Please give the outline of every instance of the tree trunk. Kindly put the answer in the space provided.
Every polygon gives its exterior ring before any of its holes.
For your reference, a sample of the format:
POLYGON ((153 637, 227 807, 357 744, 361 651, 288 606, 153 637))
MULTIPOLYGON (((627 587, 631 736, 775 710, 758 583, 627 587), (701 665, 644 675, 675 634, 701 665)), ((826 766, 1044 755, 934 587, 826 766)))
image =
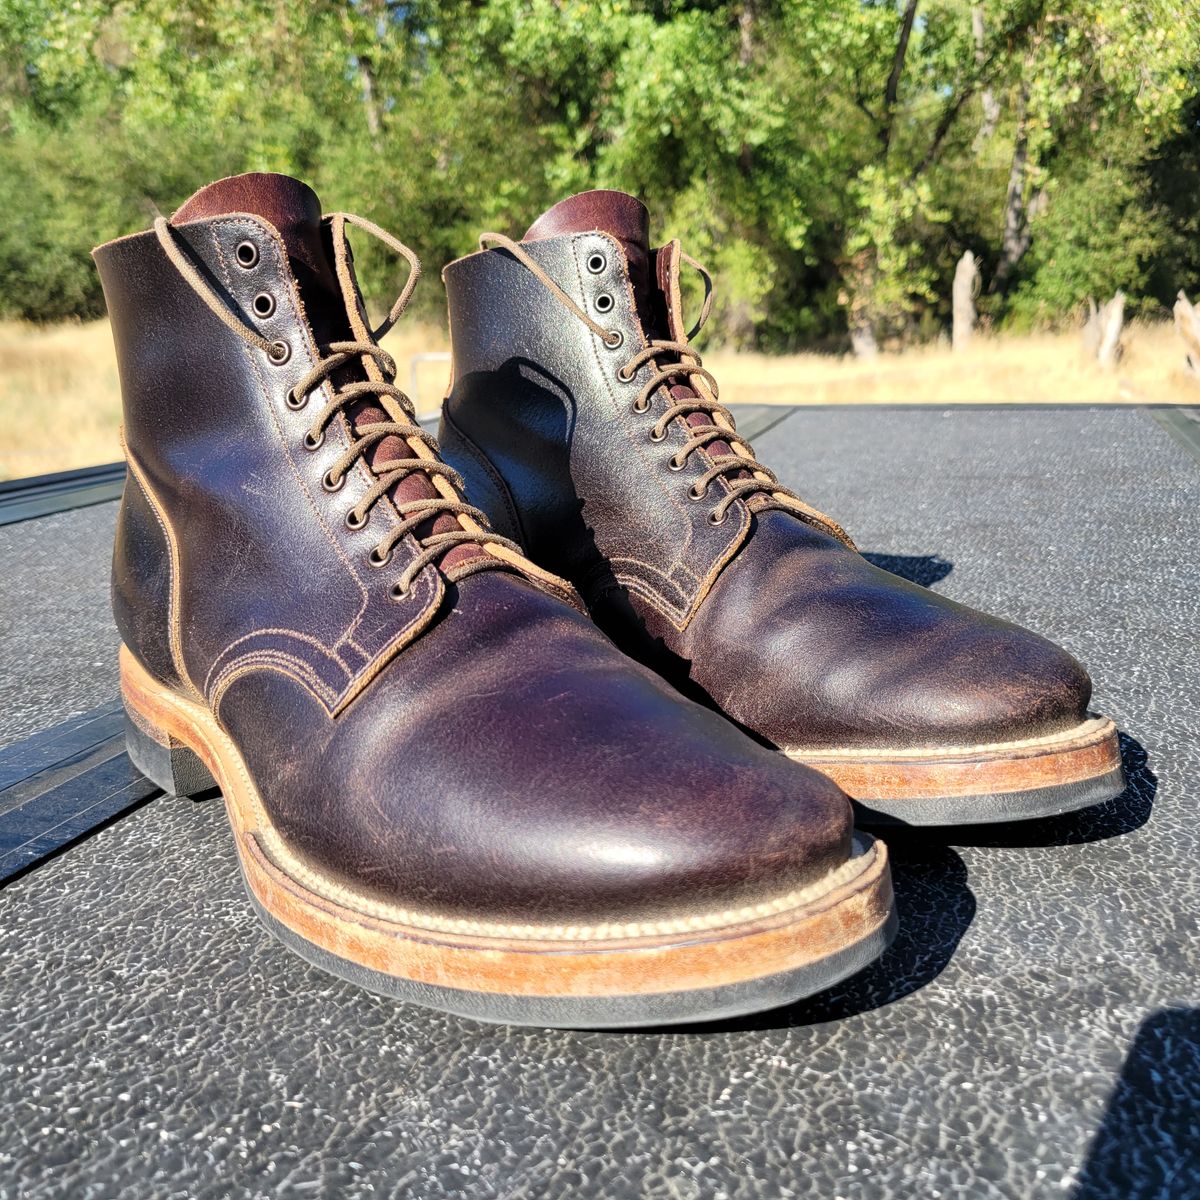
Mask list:
POLYGON ((1025 190, 1028 165, 1028 104, 1030 91, 1028 82, 1023 80, 1018 98, 1016 134, 1005 205, 1001 256, 989 289, 990 293, 1003 292, 1013 272, 1028 249, 1031 239, 1031 233, 1026 205, 1025 190))
POLYGON ((960 259, 955 270, 952 295, 953 301, 953 319, 952 344, 954 352, 958 353, 966 350, 972 338, 977 317, 975 299, 978 292, 980 275, 977 261, 972 251, 966 250, 960 259))
POLYGON ((1184 344, 1186 372, 1195 382, 1200 382, 1200 312, 1190 303, 1186 294, 1181 289, 1174 307, 1175 327, 1184 344))
POLYGON ((885 88, 883 112, 883 120, 880 130, 880 140, 886 157, 890 148, 900 81, 903 73, 909 42, 919 0, 907 0, 901 20, 901 27, 891 69, 885 88))
MULTIPOLYGON (((992 136, 998 124, 1000 115, 1000 105, 990 88, 985 88, 981 94, 981 103, 983 118, 975 139, 974 148, 977 152, 992 136)), ((982 68, 986 61, 985 46, 985 28, 982 4, 977 4, 972 7, 971 13, 972 29, 975 46, 975 58, 977 67, 982 68)))
POLYGON ((365 56, 359 56, 358 63, 367 128, 373 142, 378 143, 381 130, 381 124, 376 94, 373 66, 370 59, 365 56))
POLYGON ((855 357, 861 359, 872 359, 878 356, 878 340, 876 336, 873 294, 875 280, 873 253, 869 250, 862 250, 851 262, 846 276, 848 293, 844 298, 847 307, 847 322, 852 349, 855 357))
MULTIPOLYGON (((744 0, 738 19, 739 47, 738 62, 743 71, 748 71, 754 59, 755 41, 755 31, 758 0, 744 0)), ((738 158, 739 169, 744 176, 750 175, 754 167, 754 153, 749 143, 745 139, 740 144, 738 158)))

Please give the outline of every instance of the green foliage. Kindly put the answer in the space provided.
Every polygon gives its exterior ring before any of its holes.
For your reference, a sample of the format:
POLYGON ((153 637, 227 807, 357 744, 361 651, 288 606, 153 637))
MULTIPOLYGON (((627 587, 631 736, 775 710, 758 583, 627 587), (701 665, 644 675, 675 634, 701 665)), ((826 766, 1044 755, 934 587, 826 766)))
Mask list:
MULTIPOLYGON (((954 260, 967 247, 979 254, 992 292, 981 302, 994 320, 1036 325, 1064 321, 1086 297, 1122 288, 1145 310, 1200 282, 1200 216, 1195 199, 1200 170, 1200 11, 1187 0, 983 0, 983 41, 977 43, 968 0, 425 0, 402 4, 387 0, 0 0, 0 315, 46 320, 99 314, 104 306, 88 253, 97 242, 144 226, 212 178, 244 170, 286 170, 311 180, 329 207, 359 210, 399 232, 424 258, 430 275, 491 227, 517 234, 545 207, 567 193, 598 185, 633 190, 649 203, 662 239, 675 235, 718 276, 713 337, 768 349, 837 344, 849 328, 923 336, 943 322, 954 260), (999 110, 993 126, 983 121, 984 94, 999 110)), ((366 284, 382 298, 397 286, 400 268, 364 246, 360 264, 366 284)), ((442 313, 438 287, 425 284, 417 301, 426 316, 442 313)))
POLYGON ((1013 290, 1007 322, 1019 328, 1059 325, 1077 315, 1089 297, 1102 301, 1121 288, 1133 299, 1129 310, 1134 313, 1155 307, 1155 269, 1169 258, 1173 240, 1169 214, 1153 200, 1149 180, 1116 160, 1084 159, 1049 189, 1045 214, 1037 219, 1037 237, 1031 244, 1022 282, 1013 290))

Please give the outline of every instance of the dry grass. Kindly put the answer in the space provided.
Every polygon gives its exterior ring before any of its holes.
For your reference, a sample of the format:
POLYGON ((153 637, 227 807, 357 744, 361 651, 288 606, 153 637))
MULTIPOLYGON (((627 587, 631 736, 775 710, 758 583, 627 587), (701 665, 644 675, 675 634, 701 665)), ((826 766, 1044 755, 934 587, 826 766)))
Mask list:
MULTIPOLYGON (((1126 353, 1117 372, 1109 375, 1083 361, 1077 334, 980 338, 966 355, 956 357, 943 347, 920 348, 866 362, 812 354, 778 357, 716 351, 705 358, 721 382, 723 400, 732 403, 809 404, 872 403, 1200 403, 1200 387, 1182 374, 1182 349, 1170 325, 1132 325, 1126 333, 1126 353)), ((107 322, 39 328, 0 322, 0 478, 39 474, 119 459, 120 404, 117 374, 107 322)), ((384 343, 400 364, 399 383, 409 389, 413 354, 447 350, 446 333, 436 328, 402 324, 384 343)), ((445 362, 418 363, 416 396, 422 412, 436 410, 448 372, 445 362)))
MULTIPOLYGON (((40 474, 119 460, 122 456, 119 438, 121 411, 118 376, 111 336, 106 320, 90 323, 39 327, 0 322, 0 462, 0 479, 40 474)), ((412 355, 448 350, 448 339, 438 329, 404 326, 388 335, 383 344, 398 359, 400 385, 409 389, 412 355)), ((446 362, 430 362, 417 364, 417 395, 423 410, 436 409, 441 399, 448 369, 446 362)))
POLYGON ((1183 347, 1170 323, 1130 323, 1123 338, 1125 351, 1117 371, 1109 374, 1084 359, 1078 333, 978 337, 967 352, 955 356, 946 345, 921 347, 867 361, 810 354, 776 357, 718 351, 704 357, 721 384, 721 399, 727 403, 812 404, 1022 404, 1200 403, 1200 385, 1185 375, 1183 347))

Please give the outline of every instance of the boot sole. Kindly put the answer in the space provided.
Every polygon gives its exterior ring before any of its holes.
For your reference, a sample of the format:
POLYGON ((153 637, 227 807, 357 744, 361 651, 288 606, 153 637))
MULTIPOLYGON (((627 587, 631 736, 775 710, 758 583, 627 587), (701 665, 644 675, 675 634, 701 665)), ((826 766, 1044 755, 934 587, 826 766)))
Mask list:
POLYGON ((868 835, 856 833, 853 856, 823 879, 796 891, 744 907, 665 920, 587 926, 506 924, 422 914, 359 895, 296 858, 273 828, 235 745, 206 708, 158 684, 122 646, 120 656, 122 692, 128 716, 127 745, 132 763, 164 791, 182 796, 220 787, 231 823, 243 878, 254 907, 268 929, 295 953, 329 973, 385 995, 482 1021, 555 1027, 616 1028, 715 1020, 779 1006, 822 990, 859 971, 882 953, 895 935, 896 921, 886 848, 868 835))
POLYGON ((1115 798, 1126 786, 1115 723, 1105 717, 1091 717, 1075 728, 1044 737, 989 745, 909 748, 786 750, 787 757, 824 772, 853 798, 860 820, 870 824, 932 826, 994 823, 1048 816, 1083 809, 1115 798))

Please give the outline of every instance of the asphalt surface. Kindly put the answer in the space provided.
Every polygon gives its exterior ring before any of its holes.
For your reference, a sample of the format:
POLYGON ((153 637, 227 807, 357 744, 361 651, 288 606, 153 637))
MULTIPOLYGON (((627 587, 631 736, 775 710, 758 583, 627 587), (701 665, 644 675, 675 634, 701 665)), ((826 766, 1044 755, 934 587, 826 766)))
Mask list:
MULTIPOLYGON (((1085 661, 1096 680, 1096 705, 1121 725, 1131 789, 1113 804, 1072 817, 987 829, 891 835, 902 933, 881 963, 830 992, 781 1011, 706 1029, 610 1033, 494 1028, 393 1004, 323 976, 273 942, 250 914, 220 804, 155 799, 8 883, 0 898, 0 1198, 293 1197, 650 1197, 658 1199, 957 1197, 1194 1200, 1200 1193, 1199 699, 1200 695, 1200 463, 1145 410, 838 410, 783 413, 755 447, 789 485, 839 519, 883 565, 1053 637, 1085 661)), ((0 529, 0 741, 10 742, 114 699, 116 638, 106 610, 111 504, 0 529)))

